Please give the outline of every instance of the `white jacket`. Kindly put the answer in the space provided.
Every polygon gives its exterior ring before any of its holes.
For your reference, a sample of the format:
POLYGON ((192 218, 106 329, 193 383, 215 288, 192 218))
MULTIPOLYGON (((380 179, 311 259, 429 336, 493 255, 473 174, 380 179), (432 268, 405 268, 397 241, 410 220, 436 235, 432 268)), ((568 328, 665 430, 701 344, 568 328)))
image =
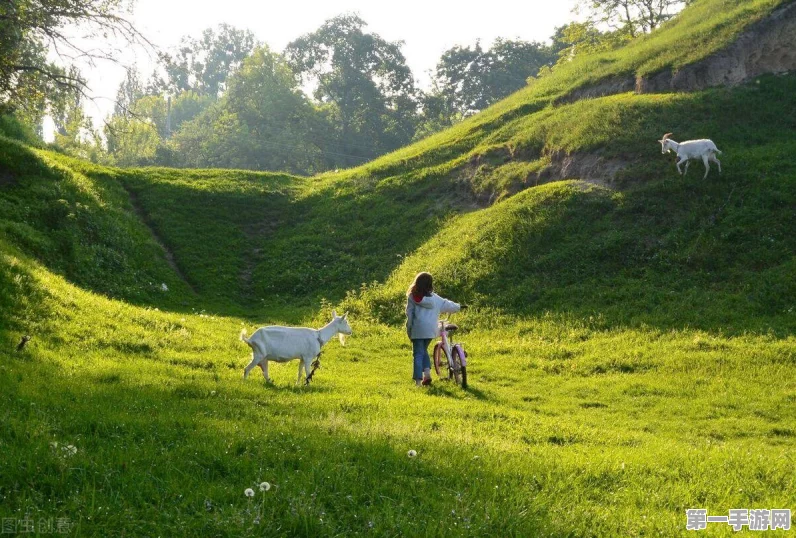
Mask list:
POLYGON ((439 316, 440 313, 452 313, 459 312, 461 308, 459 304, 443 298, 433 292, 432 295, 423 297, 419 303, 414 300, 411 294, 407 297, 406 311, 407 321, 406 325, 407 333, 410 339, 433 339, 439 336, 438 326, 439 316))

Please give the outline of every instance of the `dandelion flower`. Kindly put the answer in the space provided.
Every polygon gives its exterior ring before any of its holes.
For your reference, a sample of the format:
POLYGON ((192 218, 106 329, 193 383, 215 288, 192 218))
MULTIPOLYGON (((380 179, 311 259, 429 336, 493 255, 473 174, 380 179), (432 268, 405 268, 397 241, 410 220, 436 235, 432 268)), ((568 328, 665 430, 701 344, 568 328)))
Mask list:
POLYGON ((266 482, 262 482, 259 486, 260 491, 266 492, 270 490, 271 486, 270 483, 266 482))
POLYGON ((409 450, 407 454, 409 456, 407 457, 413 458, 417 456, 417 452, 416 451, 412 449, 413 450, 409 450))
POLYGON ((254 497, 255 494, 253 489, 251 488, 246 488, 244 492, 244 494, 248 497, 254 497))

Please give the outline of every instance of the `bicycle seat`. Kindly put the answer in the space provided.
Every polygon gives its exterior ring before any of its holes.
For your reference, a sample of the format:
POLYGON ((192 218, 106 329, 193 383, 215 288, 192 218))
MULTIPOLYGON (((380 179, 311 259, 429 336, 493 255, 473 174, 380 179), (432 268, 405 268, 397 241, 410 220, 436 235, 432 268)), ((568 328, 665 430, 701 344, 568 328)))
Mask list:
POLYGON ((445 330, 448 332, 452 332, 458 330, 458 326, 454 324, 446 324, 445 326, 445 330))

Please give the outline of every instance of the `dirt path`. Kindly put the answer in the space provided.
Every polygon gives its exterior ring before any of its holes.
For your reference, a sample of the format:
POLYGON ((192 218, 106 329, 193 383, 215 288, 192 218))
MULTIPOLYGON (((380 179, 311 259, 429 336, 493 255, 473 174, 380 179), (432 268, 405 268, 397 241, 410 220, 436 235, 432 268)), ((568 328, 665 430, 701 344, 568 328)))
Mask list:
POLYGON ((159 245, 163 252, 165 258, 170 267, 195 295, 197 291, 178 266, 174 254, 171 250, 162 240, 157 233, 151 221, 141 205, 136 193, 122 184, 122 186, 128 194, 131 205, 135 214, 148 229, 153 240, 159 245))
POLYGON ((250 225, 243 229, 247 239, 247 244, 252 246, 243 260, 244 264, 239 275, 241 290, 248 294, 252 292, 253 277, 253 273, 256 267, 263 259, 263 249, 261 246, 265 238, 273 234, 274 231, 279 228, 280 222, 274 218, 266 218, 250 225))

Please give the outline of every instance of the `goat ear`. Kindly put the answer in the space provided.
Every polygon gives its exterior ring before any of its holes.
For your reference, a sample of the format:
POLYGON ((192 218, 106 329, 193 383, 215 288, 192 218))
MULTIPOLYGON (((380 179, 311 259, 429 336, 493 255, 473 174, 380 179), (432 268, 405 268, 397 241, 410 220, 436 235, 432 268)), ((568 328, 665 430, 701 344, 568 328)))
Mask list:
POLYGON ((343 319, 347 319, 348 313, 349 312, 345 312, 343 315, 343 319))
POLYGON ((332 313, 334 318, 337 318, 338 316, 336 312, 336 308, 332 313))

